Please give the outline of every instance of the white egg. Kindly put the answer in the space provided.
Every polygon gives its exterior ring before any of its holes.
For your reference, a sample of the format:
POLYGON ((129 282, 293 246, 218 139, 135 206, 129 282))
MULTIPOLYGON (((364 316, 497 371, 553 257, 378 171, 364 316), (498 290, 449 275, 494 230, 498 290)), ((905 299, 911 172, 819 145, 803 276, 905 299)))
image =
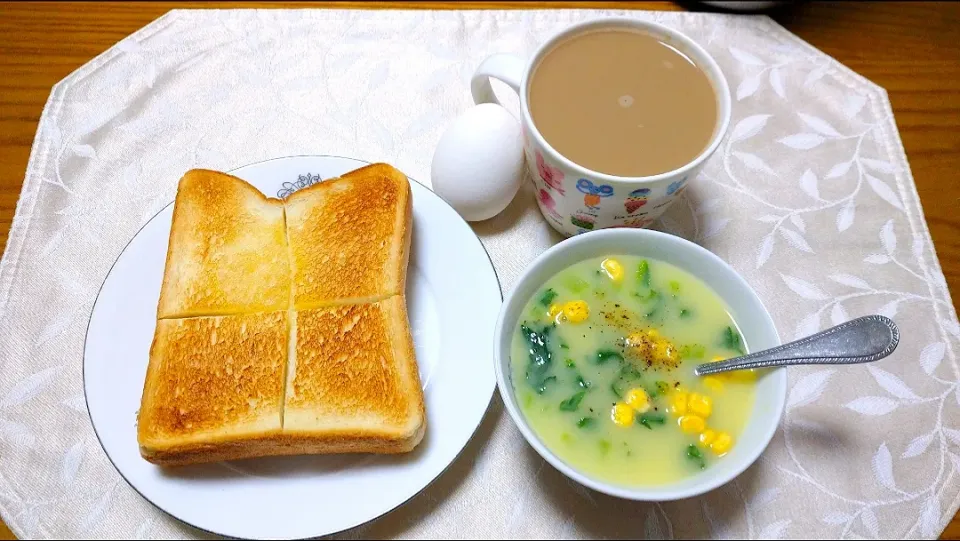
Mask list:
POLYGON ((473 107, 456 118, 441 136, 433 157, 431 175, 433 191, 447 201, 466 221, 481 221, 497 215, 507 207, 518 191, 523 174, 524 160, 521 130, 518 120, 501 106, 494 104, 482 104, 473 107))

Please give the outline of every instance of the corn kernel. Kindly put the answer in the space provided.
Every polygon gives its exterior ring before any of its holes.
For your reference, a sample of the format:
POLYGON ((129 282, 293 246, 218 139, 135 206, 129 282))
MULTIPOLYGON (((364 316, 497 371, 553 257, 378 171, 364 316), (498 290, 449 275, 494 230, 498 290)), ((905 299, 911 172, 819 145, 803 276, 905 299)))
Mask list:
POLYGON ((627 392, 625 396, 625 403, 639 413, 644 413, 650 410, 650 402, 649 397, 643 389, 635 388, 627 392))
POLYGON ((589 315, 589 307, 585 301, 580 300, 564 303, 562 308, 563 314, 570 323, 579 323, 587 319, 589 315))
POLYGON ((717 434, 714 430, 706 429, 700 434, 699 439, 700 442, 703 446, 708 447, 716 440, 717 434))
POLYGON ((755 382, 757 378, 757 373, 753 370, 740 370, 727 373, 729 379, 733 381, 744 383, 750 383, 755 382))
POLYGON ((558 316, 560 316, 563 312, 562 308, 558 303, 554 303, 549 306, 548 313, 550 319, 556 321, 558 316))
POLYGON ((643 344, 646 339, 644 334, 639 332, 633 332, 626 337, 625 342, 626 347, 637 347, 643 344))
POLYGON ((601 267, 614 282, 618 282, 622 281, 623 275, 623 268, 621 264, 617 259, 607 258, 601 263, 601 267))
POLYGON ((659 337, 659 333, 656 329, 652 328, 646 330, 646 336, 650 338, 651 339, 655 339, 659 337))
POLYGON ((654 354, 657 359, 666 359, 668 350, 672 348, 669 343, 665 340, 660 339, 656 341, 654 349, 654 354))
POLYGON ((685 415, 679 419, 679 425, 682 431, 688 434, 696 434, 705 430, 706 424, 703 418, 696 415, 685 415))
POLYGON ((723 390, 723 382, 721 378, 715 375, 711 375, 703 377, 703 382, 706 387, 712 391, 719 392, 723 390))
POLYGON ((732 437, 727 433, 721 432, 716 435, 715 440, 710 445, 710 449, 716 454, 721 456, 727 453, 732 446, 733 442, 732 437))
POLYGON ((688 405, 688 410, 692 413, 697 415, 705 419, 711 415, 712 411, 712 401, 709 397, 694 393, 690 395, 688 405))
POLYGON ((726 360, 726 357, 720 356, 714 356, 711 360, 711 362, 720 362, 726 360))
POLYGON ((635 417, 635 411, 625 403, 621 402, 617 402, 613 407, 611 411, 611 420, 617 425, 623 427, 629 427, 634 423, 635 417))
POLYGON ((673 413, 679 416, 681 416, 687 413, 688 399, 688 393, 681 391, 677 391, 671 397, 671 408, 673 413))

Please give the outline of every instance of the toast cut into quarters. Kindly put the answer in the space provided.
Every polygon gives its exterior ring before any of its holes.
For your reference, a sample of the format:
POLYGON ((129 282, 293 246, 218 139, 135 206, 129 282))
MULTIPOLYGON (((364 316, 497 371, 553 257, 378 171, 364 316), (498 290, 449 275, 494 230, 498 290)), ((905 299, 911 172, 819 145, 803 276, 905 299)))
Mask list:
POLYGON ((408 319, 404 292, 412 225, 411 195, 408 178, 388 164, 374 164, 294 193, 285 201, 266 197, 241 179, 216 171, 194 170, 183 175, 178 188, 156 325, 138 419, 138 441, 142 457, 151 462, 169 466, 277 455, 344 453, 405 453, 417 447, 425 431, 424 401, 408 319))

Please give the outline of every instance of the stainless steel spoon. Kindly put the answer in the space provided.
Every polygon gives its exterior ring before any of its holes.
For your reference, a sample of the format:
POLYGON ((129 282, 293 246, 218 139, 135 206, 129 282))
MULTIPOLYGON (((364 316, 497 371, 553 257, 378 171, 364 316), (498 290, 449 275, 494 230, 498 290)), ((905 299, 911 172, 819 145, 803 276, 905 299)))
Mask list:
POLYGON ((899 342, 900 333, 895 323, 889 318, 877 314, 858 318, 798 340, 773 348, 718 362, 704 364, 696 367, 695 374, 702 376, 738 370, 799 365, 822 364, 852 364, 872 362, 885 358, 895 350, 899 342))

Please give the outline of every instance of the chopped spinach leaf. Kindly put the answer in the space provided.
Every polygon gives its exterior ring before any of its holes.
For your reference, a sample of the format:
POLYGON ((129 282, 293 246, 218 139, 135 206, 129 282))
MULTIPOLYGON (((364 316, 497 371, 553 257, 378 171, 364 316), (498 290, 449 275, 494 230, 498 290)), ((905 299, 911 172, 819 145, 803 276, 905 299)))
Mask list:
POLYGON ((706 465, 705 460, 701 452, 697 446, 692 444, 687 447, 686 452, 687 458, 696 463, 701 470, 705 469, 706 465))
POLYGON ((723 332, 721 342, 724 348, 738 352, 742 355, 746 353, 743 344, 740 334, 731 326, 727 326, 723 332))
POLYGON ((550 375, 552 360, 552 354, 549 347, 549 335, 554 326, 546 326, 541 331, 537 331, 522 323, 521 331, 528 344, 529 362, 526 373, 526 381, 540 394, 545 392, 547 383, 557 380, 555 376, 550 375))
POLYGON ((632 294, 639 299, 644 302, 648 302, 653 301, 659 299, 660 295, 659 291, 655 289, 651 289, 643 294, 635 292, 632 294))
POLYGON ((544 291, 540 297, 539 301, 542 306, 548 307, 553 301, 557 297, 557 293, 551 288, 549 288, 544 291))
POLYGON ((596 357, 596 364, 602 364, 611 359, 616 359, 620 361, 624 360, 621 354, 613 350, 598 350, 596 357))
POLYGON ((637 272, 637 282, 646 287, 650 287, 650 273, 649 264, 647 260, 642 260, 639 265, 637 272))
POLYGON ((665 382, 661 381, 657 381, 652 385, 647 386, 646 392, 652 400, 653 399, 667 394, 669 390, 669 385, 665 382))
POLYGON ((624 362, 621 367, 620 372, 620 378, 627 378, 632 380, 641 378, 642 374, 636 369, 632 363, 624 362))
POLYGON ((611 383, 610 388, 613 393, 618 399, 622 399, 623 395, 622 391, 619 389, 618 385, 621 381, 618 379, 611 383))
POLYGON ((689 318, 692 315, 689 309, 684 308, 679 311, 679 317, 683 319, 689 318))
POLYGON ((542 394, 546 391, 547 383, 554 382, 557 380, 556 376, 550 376, 541 380, 539 384, 536 388, 538 394, 542 394))
POLYGON ((578 408, 580 403, 584 397, 587 391, 580 391, 569 398, 561 402, 559 408, 562 411, 576 411, 578 408))
POLYGON ((665 417, 661 414, 653 413, 648 412, 641 415, 639 419, 640 424, 648 429, 652 430, 654 424, 659 425, 664 425, 666 421, 665 417))
POLYGON ((577 423, 578 428, 589 428, 595 424, 595 419, 590 417, 582 417, 577 423))

